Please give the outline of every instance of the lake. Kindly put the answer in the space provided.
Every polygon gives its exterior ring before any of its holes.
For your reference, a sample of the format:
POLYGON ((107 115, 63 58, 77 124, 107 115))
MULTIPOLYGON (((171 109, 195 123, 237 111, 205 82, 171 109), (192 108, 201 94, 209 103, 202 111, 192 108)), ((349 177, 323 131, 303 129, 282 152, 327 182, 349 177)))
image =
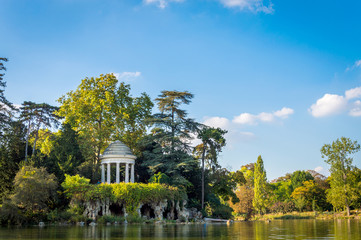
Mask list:
POLYGON ((109 226, 97 226, 93 227, 87 226, 83 227, 77 226, 23 227, 18 227, 0 228, 0 240, 23 239, 70 239, 74 240, 81 239, 105 239, 109 240, 122 239, 209 239, 243 239, 241 240, 254 239, 260 240, 267 239, 361 239, 361 220, 275 220, 269 223, 261 221, 257 222, 237 222, 230 225, 224 224, 169 224, 165 225, 161 224, 156 225, 150 224, 124 224, 109 226))

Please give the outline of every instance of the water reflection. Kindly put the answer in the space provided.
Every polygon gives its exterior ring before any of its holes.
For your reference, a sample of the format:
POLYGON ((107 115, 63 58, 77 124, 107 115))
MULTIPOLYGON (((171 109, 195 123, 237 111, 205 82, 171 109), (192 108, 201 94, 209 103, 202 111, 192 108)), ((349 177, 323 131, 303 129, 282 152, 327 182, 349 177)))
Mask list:
POLYGON ((123 224, 108 226, 86 226, 82 227, 78 226, 70 226, 48 227, 41 228, 37 227, 19 228, 0 228, 0 239, 4 240, 17 239, 23 239, 27 240, 38 239, 70 239, 74 240, 83 239, 102 239, 106 240, 125 239, 129 240, 136 239, 214 239, 218 240, 227 239, 253 239, 257 240, 272 239, 361 239, 361 220, 332 220, 328 221, 310 220, 277 220, 269 223, 265 222, 240 222, 229 225, 223 224, 183 224, 179 225, 149 224, 129 225, 123 224))

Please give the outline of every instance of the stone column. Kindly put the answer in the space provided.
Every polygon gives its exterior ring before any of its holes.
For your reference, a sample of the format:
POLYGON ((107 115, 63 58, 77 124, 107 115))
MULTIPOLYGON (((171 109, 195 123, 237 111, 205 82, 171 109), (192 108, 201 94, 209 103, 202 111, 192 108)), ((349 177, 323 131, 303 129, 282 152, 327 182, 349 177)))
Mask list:
POLYGON ((134 183, 134 164, 131 164, 131 182, 134 183))
POLYGON ((125 176, 125 183, 129 183, 129 165, 130 164, 126 163, 125 176))
POLYGON ((111 182, 110 183, 111 179, 111 174, 110 176, 111 169, 111 165, 109 162, 107 165, 107 181, 109 185, 111 182))
POLYGON ((104 183, 105 183, 105 169, 104 164, 101 164, 101 182, 104 183))
POLYGON ((119 163, 116 163, 116 183, 119 183, 120 182, 119 169, 119 163))

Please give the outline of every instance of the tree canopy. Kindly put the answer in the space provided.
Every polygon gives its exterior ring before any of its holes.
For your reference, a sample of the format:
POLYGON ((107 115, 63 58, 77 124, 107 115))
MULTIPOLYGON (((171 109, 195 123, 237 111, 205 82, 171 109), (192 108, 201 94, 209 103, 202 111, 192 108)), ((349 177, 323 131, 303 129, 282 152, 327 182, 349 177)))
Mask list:
POLYGON ((144 121, 150 116, 153 104, 148 95, 143 92, 140 97, 132 97, 130 94, 130 85, 123 83, 119 83, 114 74, 105 74, 95 78, 93 77, 83 79, 81 83, 75 91, 70 91, 58 100, 61 105, 58 114, 65 118, 65 122, 70 124, 79 134, 83 142, 82 146, 88 146, 83 148, 85 157, 92 163, 93 173, 92 180, 97 182, 98 174, 100 154, 111 141, 117 140, 121 140, 135 151, 137 142, 146 134, 146 125, 144 121))
POLYGON ((354 173, 358 170, 352 165, 353 159, 350 155, 355 153, 360 150, 360 146, 357 142, 345 137, 340 138, 330 144, 325 144, 321 149, 321 154, 326 163, 330 164, 330 170, 331 174, 330 187, 331 187, 327 192, 327 198, 337 210, 341 207, 345 208, 349 217, 350 214, 350 207, 354 204, 357 197, 359 195, 360 189, 358 185, 357 178, 354 173))

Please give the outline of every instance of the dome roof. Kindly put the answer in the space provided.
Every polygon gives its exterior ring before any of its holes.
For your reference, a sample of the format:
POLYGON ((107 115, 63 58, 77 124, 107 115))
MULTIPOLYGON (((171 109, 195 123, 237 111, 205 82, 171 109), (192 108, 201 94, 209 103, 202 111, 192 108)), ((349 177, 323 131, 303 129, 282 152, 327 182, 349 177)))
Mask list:
POLYGON ((132 152, 128 146, 127 146, 123 143, 119 141, 114 141, 116 142, 111 143, 105 150, 102 155, 102 157, 106 157, 112 155, 127 155, 134 156, 132 152))

